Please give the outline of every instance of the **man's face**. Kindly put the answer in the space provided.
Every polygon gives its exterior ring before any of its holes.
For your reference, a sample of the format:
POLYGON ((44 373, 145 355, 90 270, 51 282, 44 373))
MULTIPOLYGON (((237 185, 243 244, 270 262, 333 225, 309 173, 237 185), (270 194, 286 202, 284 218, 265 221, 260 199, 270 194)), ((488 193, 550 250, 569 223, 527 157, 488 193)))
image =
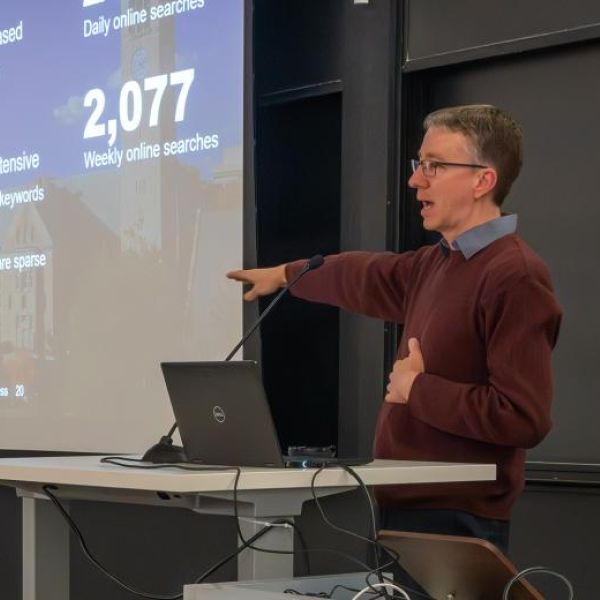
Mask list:
MULTIPOLYGON (((416 197, 422 205, 421 213, 424 229, 438 231, 450 242, 463 232, 478 224, 479 214, 477 184, 480 179, 482 169, 467 167, 438 165, 434 176, 425 176, 422 167, 418 168, 409 179, 408 185, 417 190, 416 197)), ((421 160, 471 164, 477 163, 469 140, 464 134, 443 128, 430 128, 424 136, 419 155, 421 160)))

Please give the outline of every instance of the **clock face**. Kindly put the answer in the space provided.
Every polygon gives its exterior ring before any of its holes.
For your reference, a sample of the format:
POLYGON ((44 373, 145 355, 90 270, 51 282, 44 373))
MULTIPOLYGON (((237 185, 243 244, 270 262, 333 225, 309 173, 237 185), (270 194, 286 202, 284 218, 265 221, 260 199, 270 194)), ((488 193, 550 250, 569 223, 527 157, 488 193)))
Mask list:
POLYGON ((132 55, 131 62, 131 72, 134 78, 139 79, 143 79, 147 75, 148 69, 148 54, 146 49, 142 47, 135 49, 132 55))

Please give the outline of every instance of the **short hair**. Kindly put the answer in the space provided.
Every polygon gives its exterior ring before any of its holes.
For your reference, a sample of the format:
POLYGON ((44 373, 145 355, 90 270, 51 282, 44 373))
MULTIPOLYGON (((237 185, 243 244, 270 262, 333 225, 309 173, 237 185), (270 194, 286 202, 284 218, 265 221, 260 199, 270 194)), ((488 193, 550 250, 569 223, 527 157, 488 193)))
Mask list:
POLYGON ((464 134, 470 141, 475 154, 474 159, 481 164, 488 164, 494 167, 497 173, 498 179, 496 186, 493 192, 493 201, 500 207, 508 194, 513 183, 519 174, 522 164, 522 130, 512 117, 504 110, 491 105, 465 105, 439 109, 429 114, 425 119, 423 125, 425 132, 431 128, 444 128, 464 134))

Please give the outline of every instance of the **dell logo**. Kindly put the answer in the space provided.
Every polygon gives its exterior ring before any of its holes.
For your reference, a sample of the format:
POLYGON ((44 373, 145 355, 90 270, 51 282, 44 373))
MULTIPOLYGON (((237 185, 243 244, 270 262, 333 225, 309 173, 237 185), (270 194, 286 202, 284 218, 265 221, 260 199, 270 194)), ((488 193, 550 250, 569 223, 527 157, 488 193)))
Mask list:
POLYGON ((226 418, 226 415, 224 411, 220 406, 216 405, 213 408, 213 418, 219 423, 224 423, 226 418))

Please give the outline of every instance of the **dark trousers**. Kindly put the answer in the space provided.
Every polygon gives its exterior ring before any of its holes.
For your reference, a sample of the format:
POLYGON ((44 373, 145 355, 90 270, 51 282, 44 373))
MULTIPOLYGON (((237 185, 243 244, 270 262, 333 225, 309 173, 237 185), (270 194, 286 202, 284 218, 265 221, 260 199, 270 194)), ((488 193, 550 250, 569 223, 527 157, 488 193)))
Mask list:
POLYGON ((497 520, 480 517, 467 512, 441 509, 407 510, 388 508, 380 508, 380 528, 393 530, 463 536, 480 538, 489 541, 505 554, 508 554, 509 536, 509 521, 497 520))

